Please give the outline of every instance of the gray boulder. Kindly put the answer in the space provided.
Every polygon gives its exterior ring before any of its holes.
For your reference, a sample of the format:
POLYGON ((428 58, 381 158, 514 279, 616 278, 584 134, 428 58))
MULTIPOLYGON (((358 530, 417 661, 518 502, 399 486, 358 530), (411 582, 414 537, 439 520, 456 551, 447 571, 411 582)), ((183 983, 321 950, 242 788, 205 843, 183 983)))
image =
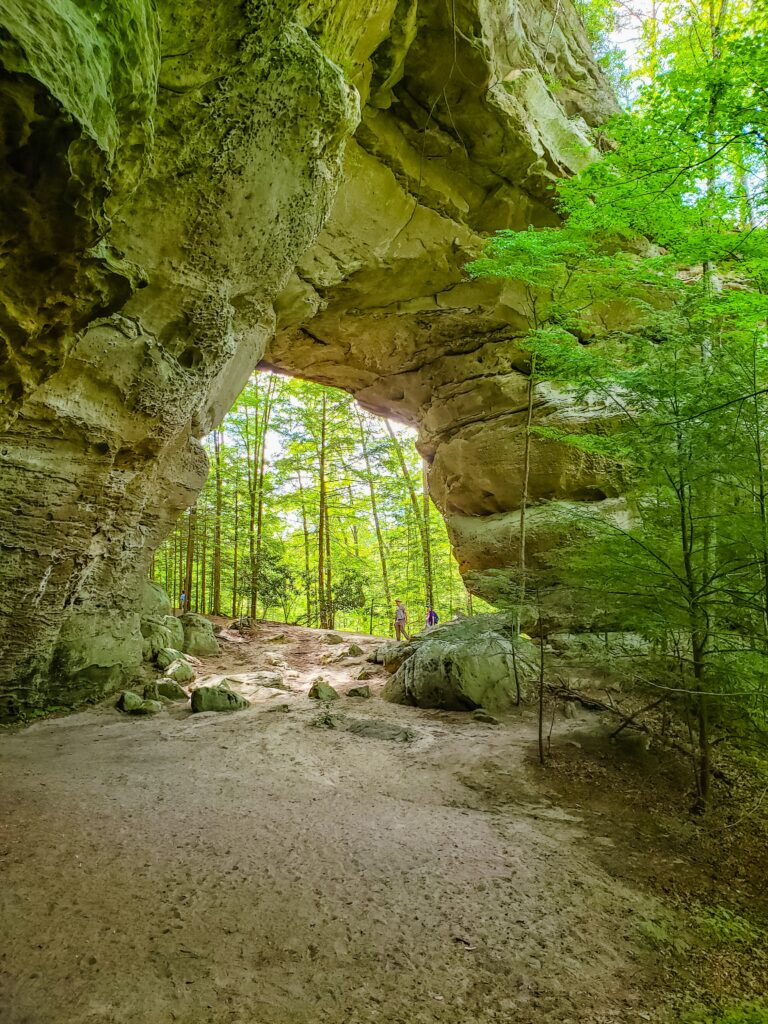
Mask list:
POLYGON ((326 701, 339 699, 339 694, 332 686, 322 679, 316 679, 308 693, 309 698, 326 701))
POLYGON ((371 698, 371 693, 370 688, 367 684, 363 686, 358 686, 350 688, 347 692, 347 696, 361 698, 371 698))
POLYGON ((178 683, 170 679, 160 679, 144 687, 144 695, 145 699, 151 699, 169 702, 187 701, 188 695, 184 688, 178 683))
MULTIPOLYGON (((167 669, 175 660, 187 660, 184 654, 178 649, 168 647, 160 649, 157 654, 156 659, 157 666, 162 670, 167 669)), ((183 629, 182 636, 183 638, 183 629)))
POLYGON ((179 619, 183 629, 183 642, 182 647, 184 651, 192 655, 203 657, 216 655, 220 653, 220 648, 215 636, 212 623, 203 616, 195 613, 187 613, 179 619))
POLYGON ((141 704, 140 708, 132 712, 133 714, 144 715, 151 715, 159 713, 164 708, 160 701, 152 699, 144 699, 141 704))
POLYGON ((363 648, 359 645, 353 642, 348 648, 346 653, 350 656, 356 657, 361 656, 364 654, 363 648))
POLYGON ((195 673, 191 665, 185 660, 181 659, 177 659, 170 664, 165 671, 165 677, 180 684, 187 683, 193 681, 195 677, 195 673))
MULTIPOLYGON (((506 710, 514 704, 515 694, 512 636, 501 616, 482 616, 446 627, 417 642, 414 650, 384 687, 381 697, 394 703, 449 710, 470 710, 481 708, 491 711, 506 710)), ((515 650, 519 676, 522 682, 532 679, 536 671, 536 647, 529 642, 517 638, 515 650)))
POLYGON ((159 618, 171 615, 171 602, 165 590, 158 584, 149 580, 144 580, 141 591, 139 612, 141 619, 154 617, 159 618))
POLYGON ((344 643, 344 638, 338 634, 333 632, 328 632, 323 636, 322 641, 323 643, 331 645, 335 645, 344 643))
POLYGON ((213 686, 205 686, 195 689, 191 696, 191 710, 196 713, 212 711, 218 712, 233 711, 244 709, 250 706, 249 701, 239 694, 234 692, 224 680, 222 682, 213 686))
POLYGON ((184 632, 180 620, 170 614, 162 616, 142 617, 140 626, 143 639, 143 651, 145 660, 154 660, 164 648, 180 649, 183 645, 184 639, 184 632))
POLYGON ((379 647, 369 659, 375 663, 383 665, 386 670, 391 673, 396 672, 403 663, 408 658, 415 652, 417 645, 414 641, 405 642, 390 641, 379 647))
POLYGON ((132 691, 124 691, 119 697, 115 705, 118 710, 128 713, 132 713, 138 710, 141 706, 143 702, 143 698, 139 695, 132 691))
POLYGON ((121 695, 117 702, 116 707, 123 712, 134 715, 149 715, 159 713, 162 709, 162 704, 157 700, 149 698, 143 698, 134 692, 130 691, 125 691, 121 695))

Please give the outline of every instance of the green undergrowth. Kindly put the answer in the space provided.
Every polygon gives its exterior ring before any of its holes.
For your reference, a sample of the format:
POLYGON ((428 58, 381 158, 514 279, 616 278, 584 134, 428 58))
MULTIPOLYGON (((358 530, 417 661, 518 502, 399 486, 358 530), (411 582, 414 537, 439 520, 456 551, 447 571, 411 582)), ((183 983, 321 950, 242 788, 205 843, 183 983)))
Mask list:
POLYGON ((718 945, 741 945, 752 946, 758 944, 768 944, 768 926, 750 920, 736 912, 721 905, 700 912, 695 915, 695 923, 700 934, 706 939, 718 945))
POLYGON ((696 1010, 682 1018, 680 1024, 768 1024, 768 1004, 751 1002, 738 1006, 724 1007, 714 1010, 707 1008, 696 1010))

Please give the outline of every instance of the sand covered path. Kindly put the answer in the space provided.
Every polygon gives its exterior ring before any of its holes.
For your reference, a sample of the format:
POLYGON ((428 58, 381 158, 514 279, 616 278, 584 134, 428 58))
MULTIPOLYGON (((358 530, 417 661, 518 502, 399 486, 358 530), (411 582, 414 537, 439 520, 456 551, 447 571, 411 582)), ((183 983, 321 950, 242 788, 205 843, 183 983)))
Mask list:
MULTIPOLYGON (((0 1022, 11 1024, 472 1024, 539 1022, 579 1024, 657 1020, 653 956, 638 938, 638 924, 655 913, 653 899, 604 872, 594 851, 615 841, 586 822, 578 808, 558 806, 529 760, 534 724, 517 718, 494 728, 467 715, 422 711, 347 696, 334 703, 332 721, 305 692, 319 673, 343 690, 354 682, 365 660, 332 654, 318 631, 263 626, 253 644, 228 644, 222 657, 205 663, 202 673, 247 672, 279 667, 292 690, 265 696, 243 712, 195 715, 176 708, 149 719, 125 717, 107 705, 0 736, 2 827, 0 834, 0 1022), (374 720, 402 727, 402 738, 388 741, 348 731, 349 722, 374 720)), ((375 642, 351 636, 368 652, 375 642)))

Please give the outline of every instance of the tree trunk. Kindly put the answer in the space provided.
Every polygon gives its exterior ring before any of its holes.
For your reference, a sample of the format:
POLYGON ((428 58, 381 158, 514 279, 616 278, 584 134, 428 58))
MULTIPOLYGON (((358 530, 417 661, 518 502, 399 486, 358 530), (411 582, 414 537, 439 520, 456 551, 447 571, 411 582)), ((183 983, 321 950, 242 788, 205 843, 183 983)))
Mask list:
POLYGON ((386 426, 399 463, 416 521, 420 539, 424 576, 424 595, 425 604, 431 604, 432 576, 431 556, 429 536, 426 527, 423 509, 420 505, 412 479, 409 473, 402 448, 390 422, 385 420, 386 426))
POLYGON ((366 476, 370 497, 372 516, 377 540, 387 612, 389 614, 393 605, 390 589, 386 553, 377 504, 374 481, 366 439, 362 416, 358 408, 357 413, 360 432, 361 443, 365 466, 366 476))
POLYGON ((200 612, 206 615, 206 588, 207 537, 207 510, 203 517, 203 523, 201 553, 201 577, 200 600, 200 612))
POLYGON ((261 421, 261 429, 259 445, 259 463, 257 487, 257 507, 256 530, 255 559, 255 581, 252 593, 252 616, 255 616, 255 609, 258 597, 259 583, 261 568, 261 557, 263 542, 264 484, 266 461, 266 442, 271 414, 276 378, 270 375, 267 387, 261 421))
POLYGON ((239 478, 236 477, 235 482, 234 505, 234 528, 233 551, 232 603, 232 614, 233 618, 237 618, 238 577, 238 544, 239 538, 238 534, 239 492, 239 478))
POLYGON ((307 625, 311 627, 313 622, 310 545, 305 493, 300 469, 297 467, 297 474, 299 489, 301 508, 305 569, 306 604, 307 618, 307 625))
POLYGON ((325 583, 325 542, 326 518, 326 495, 325 474, 327 411, 327 397, 323 393, 322 402, 321 433, 319 459, 319 506, 318 533, 318 595, 320 628, 329 628, 325 583))
POLYGON ((332 560, 331 551, 330 528, 328 509, 326 503, 325 518, 326 568, 326 612, 328 628, 334 629, 335 623, 335 612, 333 599, 332 580, 332 560))
POLYGON ((222 483, 221 450, 222 437, 219 431, 214 431, 215 471, 215 482, 216 498, 214 528, 214 543, 212 573, 212 614, 221 616, 221 551, 222 529, 222 483))
POLYGON ((428 481, 428 466, 426 460, 422 458, 422 508, 424 525, 423 536, 425 572, 425 583, 426 603, 429 608, 433 608, 434 600, 433 575, 431 545, 430 514, 430 501, 428 481))
POLYGON ((185 605, 181 611, 188 611, 191 607, 191 595, 193 583, 194 556, 195 548, 196 530, 197 510, 196 506, 189 510, 188 517, 188 531, 186 553, 186 560, 185 585, 184 589, 185 593, 185 605))
POLYGON ((530 373, 528 378, 526 420, 524 443, 523 474, 521 493, 519 539, 520 548, 519 563, 520 585, 515 627, 517 632, 520 633, 522 615, 526 592, 526 544, 527 540, 526 531, 526 517, 529 494, 531 451, 531 429, 535 390, 536 355, 534 352, 531 357, 530 373))

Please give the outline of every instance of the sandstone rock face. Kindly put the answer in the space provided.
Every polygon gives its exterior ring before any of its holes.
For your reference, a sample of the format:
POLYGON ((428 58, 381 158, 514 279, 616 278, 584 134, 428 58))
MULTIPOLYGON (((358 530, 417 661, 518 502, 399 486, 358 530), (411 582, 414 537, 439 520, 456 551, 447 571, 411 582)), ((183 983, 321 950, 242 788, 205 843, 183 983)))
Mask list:
MULTIPOLYGON (((344 178, 327 224, 278 301, 279 330, 266 355, 270 365, 347 389, 372 411, 395 415, 419 429, 418 447, 428 461, 430 493, 446 519, 458 562, 471 588, 492 600, 498 581, 485 577, 485 570, 515 564, 521 488, 528 362, 519 340, 526 329, 519 287, 515 283, 467 282, 462 266, 479 251, 485 231, 557 224, 549 188, 558 177, 577 171, 590 157, 590 129, 613 110, 613 101, 590 59, 584 34, 568 4, 521 2, 515 4, 458 2, 453 23, 447 6, 420 3, 409 5, 414 17, 375 52, 360 126, 346 151, 344 178)), ((553 442, 533 440, 530 491, 534 501, 599 501, 615 493, 602 464, 553 442)), ((541 386, 534 415, 541 425, 574 428, 583 416, 555 388, 541 386)), ((538 536, 546 548, 546 528, 538 536)))
MULTIPOLYGON (((460 267, 479 245, 480 233, 499 226, 553 223, 547 185, 589 159, 589 130, 613 105, 568 0, 378 0, 373 6, 356 0, 221 0, 90 0, 5 0, 0 18, 0 104, 4 128, 0 161, 2 260, 0 315, 0 718, 54 700, 69 703, 126 685, 140 666, 143 647, 137 596, 153 550, 200 488, 207 467, 198 440, 218 422, 259 359, 278 366, 353 391, 369 407, 421 425, 420 446, 432 463, 431 486, 470 571, 481 551, 461 524, 514 515, 519 489, 521 401, 526 362, 514 340, 521 327, 515 287, 465 283, 460 267)), ((541 497, 601 498, 600 469, 543 448, 534 459, 533 484, 541 497)), ((572 414, 555 393, 543 396, 539 414, 560 422, 572 414)))

